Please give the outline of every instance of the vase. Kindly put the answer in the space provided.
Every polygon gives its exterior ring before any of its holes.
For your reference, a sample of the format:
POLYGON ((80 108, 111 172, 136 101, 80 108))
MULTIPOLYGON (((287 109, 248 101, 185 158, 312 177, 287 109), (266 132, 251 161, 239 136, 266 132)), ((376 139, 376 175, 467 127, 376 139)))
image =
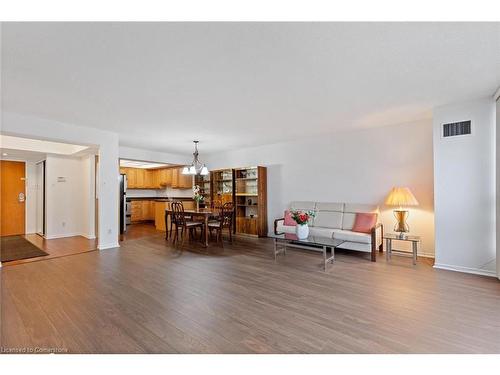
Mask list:
POLYGON ((199 211, 199 201, 196 201, 196 211, 199 211))
POLYGON ((309 229, 308 224, 298 224, 296 227, 296 235, 298 238, 299 239, 306 239, 309 235, 309 229))

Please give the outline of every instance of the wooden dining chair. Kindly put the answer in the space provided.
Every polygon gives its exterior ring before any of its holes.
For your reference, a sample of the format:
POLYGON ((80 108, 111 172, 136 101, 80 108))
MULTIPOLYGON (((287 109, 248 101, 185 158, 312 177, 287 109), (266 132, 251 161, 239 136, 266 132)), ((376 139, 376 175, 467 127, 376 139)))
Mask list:
POLYGON ((227 202, 221 207, 218 219, 214 221, 208 222, 208 226, 211 236, 212 234, 212 230, 216 230, 217 234, 216 241, 221 243, 223 247, 223 242, 222 233, 224 228, 228 228, 229 232, 229 238, 231 243, 233 241, 232 236, 233 229, 234 207, 233 202, 227 202))
POLYGON ((188 235, 193 238, 193 232, 195 232, 198 227, 202 230, 200 231, 203 232, 203 222, 188 220, 185 214, 184 209, 182 202, 173 202, 171 206, 172 208, 172 222, 175 227, 174 231, 173 242, 177 242, 179 234, 177 230, 181 229, 181 235, 182 239, 181 244, 182 246, 184 244, 185 236, 188 235))

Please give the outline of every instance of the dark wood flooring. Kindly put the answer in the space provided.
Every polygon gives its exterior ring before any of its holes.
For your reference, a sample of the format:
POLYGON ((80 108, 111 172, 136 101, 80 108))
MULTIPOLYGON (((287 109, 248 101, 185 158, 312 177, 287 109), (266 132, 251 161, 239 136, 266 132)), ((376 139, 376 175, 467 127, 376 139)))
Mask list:
POLYGON ((124 234, 120 235, 120 241, 124 241, 133 240, 145 237, 153 236, 161 233, 165 236, 165 232, 160 231, 156 229, 154 222, 142 222, 140 223, 136 223, 127 225, 127 230, 124 234))
POLYGON ((1 268, 1 343, 2 348, 25 347, 55 348, 77 353, 471 353, 500 353, 500 283, 497 279, 434 269, 425 261, 411 266, 411 259, 394 257, 391 264, 381 255, 376 263, 369 262, 369 255, 337 252, 337 261, 325 273, 321 271, 321 254, 291 250, 275 263, 271 254, 272 240, 238 238, 232 246, 226 242, 223 248, 212 245, 207 250, 196 244, 185 246, 184 251, 166 245, 162 232, 147 237, 121 242, 121 248, 90 252, 33 263, 1 268))
POLYGON ((39 261, 87 252, 97 250, 97 239, 88 239, 82 236, 75 236, 48 240, 37 234, 27 234, 23 236, 36 246, 47 253, 47 255, 24 259, 5 262, 2 262, 2 267, 7 266, 39 261))

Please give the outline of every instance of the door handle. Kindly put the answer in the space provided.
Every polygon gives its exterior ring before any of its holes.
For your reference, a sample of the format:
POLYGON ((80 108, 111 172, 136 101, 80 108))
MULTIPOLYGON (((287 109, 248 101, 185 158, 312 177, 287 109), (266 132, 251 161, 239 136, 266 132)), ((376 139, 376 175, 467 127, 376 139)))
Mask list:
POLYGON ((25 194, 22 192, 18 194, 18 202, 21 203, 25 202, 25 194))

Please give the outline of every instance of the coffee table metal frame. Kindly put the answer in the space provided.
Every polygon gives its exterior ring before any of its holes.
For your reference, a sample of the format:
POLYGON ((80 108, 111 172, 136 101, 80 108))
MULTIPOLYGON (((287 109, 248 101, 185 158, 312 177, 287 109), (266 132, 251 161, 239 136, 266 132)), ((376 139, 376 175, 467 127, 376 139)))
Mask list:
POLYGON ((323 269, 326 273, 327 264, 335 262, 335 248, 339 246, 346 241, 335 239, 330 239, 326 237, 310 236, 306 239, 301 240, 292 235, 278 234, 273 234, 268 236, 274 239, 274 261, 277 261, 277 256, 282 253, 286 255, 287 248, 297 248, 314 251, 321 251, 323 255, 323 269), (327 257, 327 250, 331 250, 331 256, 327 257))
POLYGON ((416 265, 417 261, 417 257, 418 245, 420 244, 421 238, 418 236, 414 236, 406 235, 402 237, 397 234, 386 233, 383 237, 386 241, 386 261, 390 261, 394 252, 397 255, 413 257, 412 258, 413 265, 416 265), (392 245, 392 241, 404 241, 411 242, 412 248, 411 252, 401 250, 393 249, 392 245))

